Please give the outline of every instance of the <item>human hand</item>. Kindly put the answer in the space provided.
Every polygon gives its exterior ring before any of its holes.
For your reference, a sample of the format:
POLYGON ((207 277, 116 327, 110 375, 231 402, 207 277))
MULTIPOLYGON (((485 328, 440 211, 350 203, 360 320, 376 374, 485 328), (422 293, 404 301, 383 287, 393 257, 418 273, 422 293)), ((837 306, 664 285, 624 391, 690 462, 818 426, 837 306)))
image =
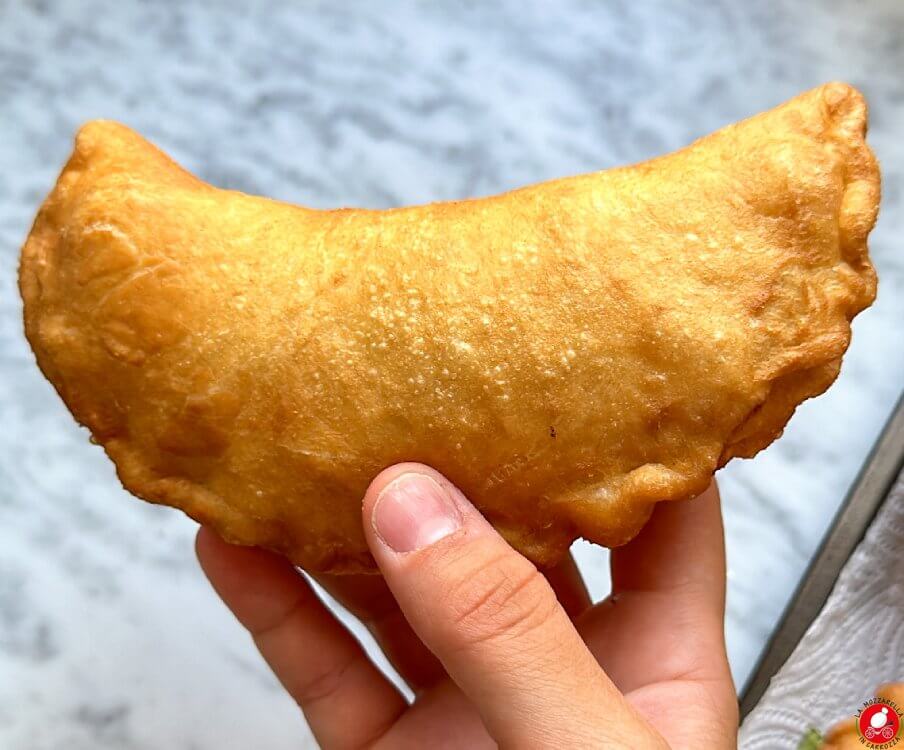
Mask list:
POLYGON ((462 494, 437 472, 420 464, 402 464, 384 470, 369 487, 363 503, 364 528, 372 553, 384 576, 318 576, 317 581, 366 624, 395 668, 416 694, 410 705, 369 659, 360 645, 319 599, 304 577, 282 558, 262 550, 231 546, 203 527, 197 538, 198 559, 215 589, 252 636, 261 653, 304 713, 313 733, 324 748, 472 748, 500 746, 523 748, 736 748, 737 701, 724 646, 725 558, 718 494, 715 485, 692 501, 658 504, 651 520, 635 540, 611 552, 612 594, 593 608, 572 558, 544 575, 505 543, 462 494))

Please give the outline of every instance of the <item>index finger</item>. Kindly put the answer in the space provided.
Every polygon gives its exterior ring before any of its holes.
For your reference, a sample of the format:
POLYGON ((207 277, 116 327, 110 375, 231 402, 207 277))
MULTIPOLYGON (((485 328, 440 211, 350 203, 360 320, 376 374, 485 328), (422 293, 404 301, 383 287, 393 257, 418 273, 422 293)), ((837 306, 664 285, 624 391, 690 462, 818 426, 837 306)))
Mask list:
POLYGON ((612 573, 612 591, 617 595, 626 591, 696 594, 721 617, 724 615, 726 578, 724 536, 720 511, 718 490, 714 481, 703 494, 691 500, 659 503, 647 524, 637 538, 627 544, 612 551, 610 561, 612 573))
POLYGON ((579 630, 593 653, 616 684, 626 693, 646 685, 680 679, 713 682, 723 686, 726 696, 733 691, 725 650, 724 623, 726 577, 724 539, 718 493, 713 483, 701 496, 690 500, 660 503, 646 526, 632 542, 611 552, 613 594, 579 619, 579 630))

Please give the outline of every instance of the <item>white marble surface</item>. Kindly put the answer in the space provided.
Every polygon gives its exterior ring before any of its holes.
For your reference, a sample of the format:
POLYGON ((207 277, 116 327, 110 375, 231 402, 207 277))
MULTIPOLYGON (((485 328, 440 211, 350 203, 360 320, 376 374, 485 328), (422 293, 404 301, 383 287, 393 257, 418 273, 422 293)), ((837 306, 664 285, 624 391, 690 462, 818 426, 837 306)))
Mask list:
MULTIPOLYGON (((73 421, 36 368, 22 336, 15 278, 17 254, 35 210, 67 155, 76 125, 95 116, 121 119, 162 145, 189 168, 216 184, 317 206, 358 205, 377 207, 490 193, 534 181, 644 159, 832 78, 845 79, 863 88, 872 106, 872 142, 884 167, 884 202, 871 248, 881 278, 879 302, 859 318, 840 379, 828 394, 801 407, 783 439, 753 461, 735 463, 722 473, 730 567, 728 638, 734 673, 742 683, 904 383, 904 142, 900 138, 904 112, 904 5, 897 0, 772 2, 347 3, 277 2, 159 3, 0 0, 0 425, 0 747, 33 750, 56 748, 290 748, 312 743, 302 720, 204 583, 191 554, 192 523, 173 511, 138 503, 119 489, 110 464, 73 421)), ((598 597, 608 589, 604 554, 582 545, 577 552, 598 597)))

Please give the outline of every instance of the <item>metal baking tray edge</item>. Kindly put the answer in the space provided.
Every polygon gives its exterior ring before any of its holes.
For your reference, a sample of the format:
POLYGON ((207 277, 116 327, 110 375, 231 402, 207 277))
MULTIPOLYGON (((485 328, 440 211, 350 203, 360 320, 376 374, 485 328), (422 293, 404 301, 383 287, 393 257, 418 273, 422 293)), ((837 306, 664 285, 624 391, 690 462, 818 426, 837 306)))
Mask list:
POLYGON ((765 648, 740 696, 740 715, 742 720, 756 706, 774 676, 784 664, 823 607, 843 567, 863 537, 876 514, 890 492, 892 485, 904 466, 904 395, 902 395, 833 521, 765 648))

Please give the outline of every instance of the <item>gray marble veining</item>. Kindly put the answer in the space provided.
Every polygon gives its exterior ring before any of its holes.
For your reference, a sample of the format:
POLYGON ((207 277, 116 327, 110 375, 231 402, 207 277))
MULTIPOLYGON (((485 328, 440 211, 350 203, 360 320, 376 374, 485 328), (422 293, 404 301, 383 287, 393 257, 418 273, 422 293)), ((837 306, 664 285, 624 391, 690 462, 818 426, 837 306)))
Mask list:
MULTIPOLYGON (((721 125, 765 109, 811 86, 839 77, 862 87, 872 106, 871 140, 885 170, 882 214, 870 245, 881 279, 879 301, 859 318, 839 382, 826 395, 801 407, 782 440, 752 461, 735 463, 722 473, 730 573, 728 637, 734 673, 742 682, 904 383, 904 146, 899 135, 904 116, 904 5, 896 0, 780 3, 618 2, 451 3, 99 2, 0 2, 0 726, 0 746, 28 750, 56 748, 277 748, 313 745, 304 723, 200 576, 191 551, 193 524, 173 511, 135 502, 120 489, 110 464, 73 421, 36 368, 22 336, 15 277, 18 249, 34 213, 67 155, 77 124, 95 117, 119 118, 157 142, 190 169, 215 184, 316 206, 357 205, 378 207, 487 194, 539 180, 635 161, 675 148, 721 125)), ((606 592, 605 552, 579 544, 576 551, 598 597, 606 592)))

